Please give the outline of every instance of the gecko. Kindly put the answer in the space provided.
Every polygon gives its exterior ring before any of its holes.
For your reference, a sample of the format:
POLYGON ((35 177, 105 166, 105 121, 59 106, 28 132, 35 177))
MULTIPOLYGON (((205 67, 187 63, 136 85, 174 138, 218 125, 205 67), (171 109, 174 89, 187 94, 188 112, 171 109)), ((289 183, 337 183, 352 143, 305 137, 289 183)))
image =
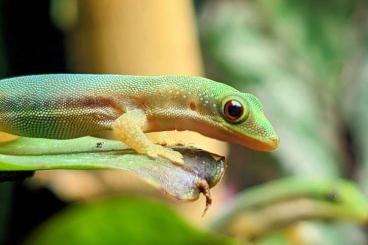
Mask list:
POLYGON ((272 151, 279 145, 279 138, 264 113, 262 104, 253 94, 241 92, 230 86, 203 77, 187 76, 145 76, 123 75, 93 74, 45 74, 15 77, 0 80, 0 131, 14 135, 37 138, 62 139, 68 139, 95 135, 107 130, 114 133, 115 137, 139 153, 144 154, 152 158, 163 157, 178 165, 183 164, 183 156, 178 152, 150 140, 145 133, 175 130, 181 131, 186 130, 194 131, 206 136, 228 142, 236 143, 255 150, 264 151, 272 151))
MULTIPOLYGON (((270 181, 264 184, 255 186, 241 192, 230 202, 224 205, 224 209, 219 214, 211 223, 209 227, 213 230, 219 231, 228 235, 234 236, 245 239, 251 239, 259 238, 267 233, 276 229, 286 228, 291 231, 299 221, 308 220, 350 221, 359 224, 366 224, 368 220, 368 200, 365 195, 355 183, 347 180, 335 178, 331 179, 327 178, 307 178, 299 176, 293 176, 270 181)), ((304 242, 294 244, 305 244, 304 242)))

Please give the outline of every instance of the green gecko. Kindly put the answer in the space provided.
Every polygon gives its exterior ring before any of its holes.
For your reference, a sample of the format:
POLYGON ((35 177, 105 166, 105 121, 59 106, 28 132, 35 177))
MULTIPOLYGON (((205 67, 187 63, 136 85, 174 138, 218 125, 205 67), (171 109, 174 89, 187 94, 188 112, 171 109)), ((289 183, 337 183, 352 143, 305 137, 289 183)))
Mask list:
POLYGON ((191 130, 216 139, 240 144, 261 151, 273 151, 278 145, 279 139, 263 112, 262 105, 256 97, 248 93, 243 93, 227 85, 201 77, 183 76, 140 76, 118 75, 70 74, 48 74, 17 77, 0 80, 0 131, 20 136, 39 138, 67 139, 98 134, 106 130, 112 130, 116 137, 139 153, 147 155, 152 158, 160 156, 178 164, 183 164, 182 155, 178 152, 149 140, 144 133, 148 132, 175 130, 191 130))
POLYGON ((258 238, 271 231, 275 231, 283 227, 288 227, 292 224, 305 220, 338 220, 351 221, 361 224, 366 224, 368 221, 368 200, 355 183, 344 179, 310 179, 296 176, 274 180, 248 189, 238 194, 232 202, 225 205, 225 209, 220 214, 210 225, 211 228, 233 236, 235 235, 245 239, 253 238, 258 238))

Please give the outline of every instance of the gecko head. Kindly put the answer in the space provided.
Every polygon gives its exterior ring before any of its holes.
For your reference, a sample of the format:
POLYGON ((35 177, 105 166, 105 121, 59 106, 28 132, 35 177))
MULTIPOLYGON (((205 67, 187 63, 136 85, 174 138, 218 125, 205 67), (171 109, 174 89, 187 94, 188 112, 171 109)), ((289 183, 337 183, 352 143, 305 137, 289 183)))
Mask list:
POLYGON ((268 120, 264 115, 263 108, 259 100, 251 94, 247 93, 236 92, 221 97, 218 101, 217 107, 218 111, 216 118, 216 120, 222 128, 223 133, 221 138, 224 140, 245 146, 255 150, 264 151, 272 151, 277 148, 279 142, 279 138, 268 120))
POLYGON ((324 208, 327 212, 333 214, 329 217, 336 217, 354 220, 354 221, 361 222, 366 224, 368 221, 368 201, 364 194, 358 187, 355 183, 349 181, 336 179, 338 180, 332 180, 320 182, 314 181, 319 185, 317 189, 319 194, 316 198, 324 204, 324 208))

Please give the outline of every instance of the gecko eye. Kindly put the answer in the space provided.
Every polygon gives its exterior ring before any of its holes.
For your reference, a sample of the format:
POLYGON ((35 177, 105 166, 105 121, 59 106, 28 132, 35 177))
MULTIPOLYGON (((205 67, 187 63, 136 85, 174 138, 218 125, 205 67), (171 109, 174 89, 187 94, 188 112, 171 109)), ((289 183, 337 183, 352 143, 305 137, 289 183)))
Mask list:
POLYGON ((337 192, 335 191, 331 191, 327 193, 326 198, 328 201, 336 203, 337 201, 338 203, 339 197, 339 196, 337 192))
POLYGON ((223 112, 225 119, 229 122, 234 123, 238 123, 243 121, 247 118, 248 114, 247 108, 244 107, 242 103, 237 100, 233 99, 231 99, 226 101, 223 107, 223 112))

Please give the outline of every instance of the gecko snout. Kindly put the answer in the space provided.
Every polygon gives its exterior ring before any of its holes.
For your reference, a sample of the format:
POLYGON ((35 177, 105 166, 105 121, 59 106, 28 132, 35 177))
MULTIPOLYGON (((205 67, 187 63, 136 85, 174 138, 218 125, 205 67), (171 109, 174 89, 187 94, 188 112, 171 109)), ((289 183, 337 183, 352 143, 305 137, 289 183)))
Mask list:
POLYGON ((270 151, 274 150, 278 147, 280 140, 280 139, 276 134, 274 135, 273 135, 269 137, 270 141, 270 151))

